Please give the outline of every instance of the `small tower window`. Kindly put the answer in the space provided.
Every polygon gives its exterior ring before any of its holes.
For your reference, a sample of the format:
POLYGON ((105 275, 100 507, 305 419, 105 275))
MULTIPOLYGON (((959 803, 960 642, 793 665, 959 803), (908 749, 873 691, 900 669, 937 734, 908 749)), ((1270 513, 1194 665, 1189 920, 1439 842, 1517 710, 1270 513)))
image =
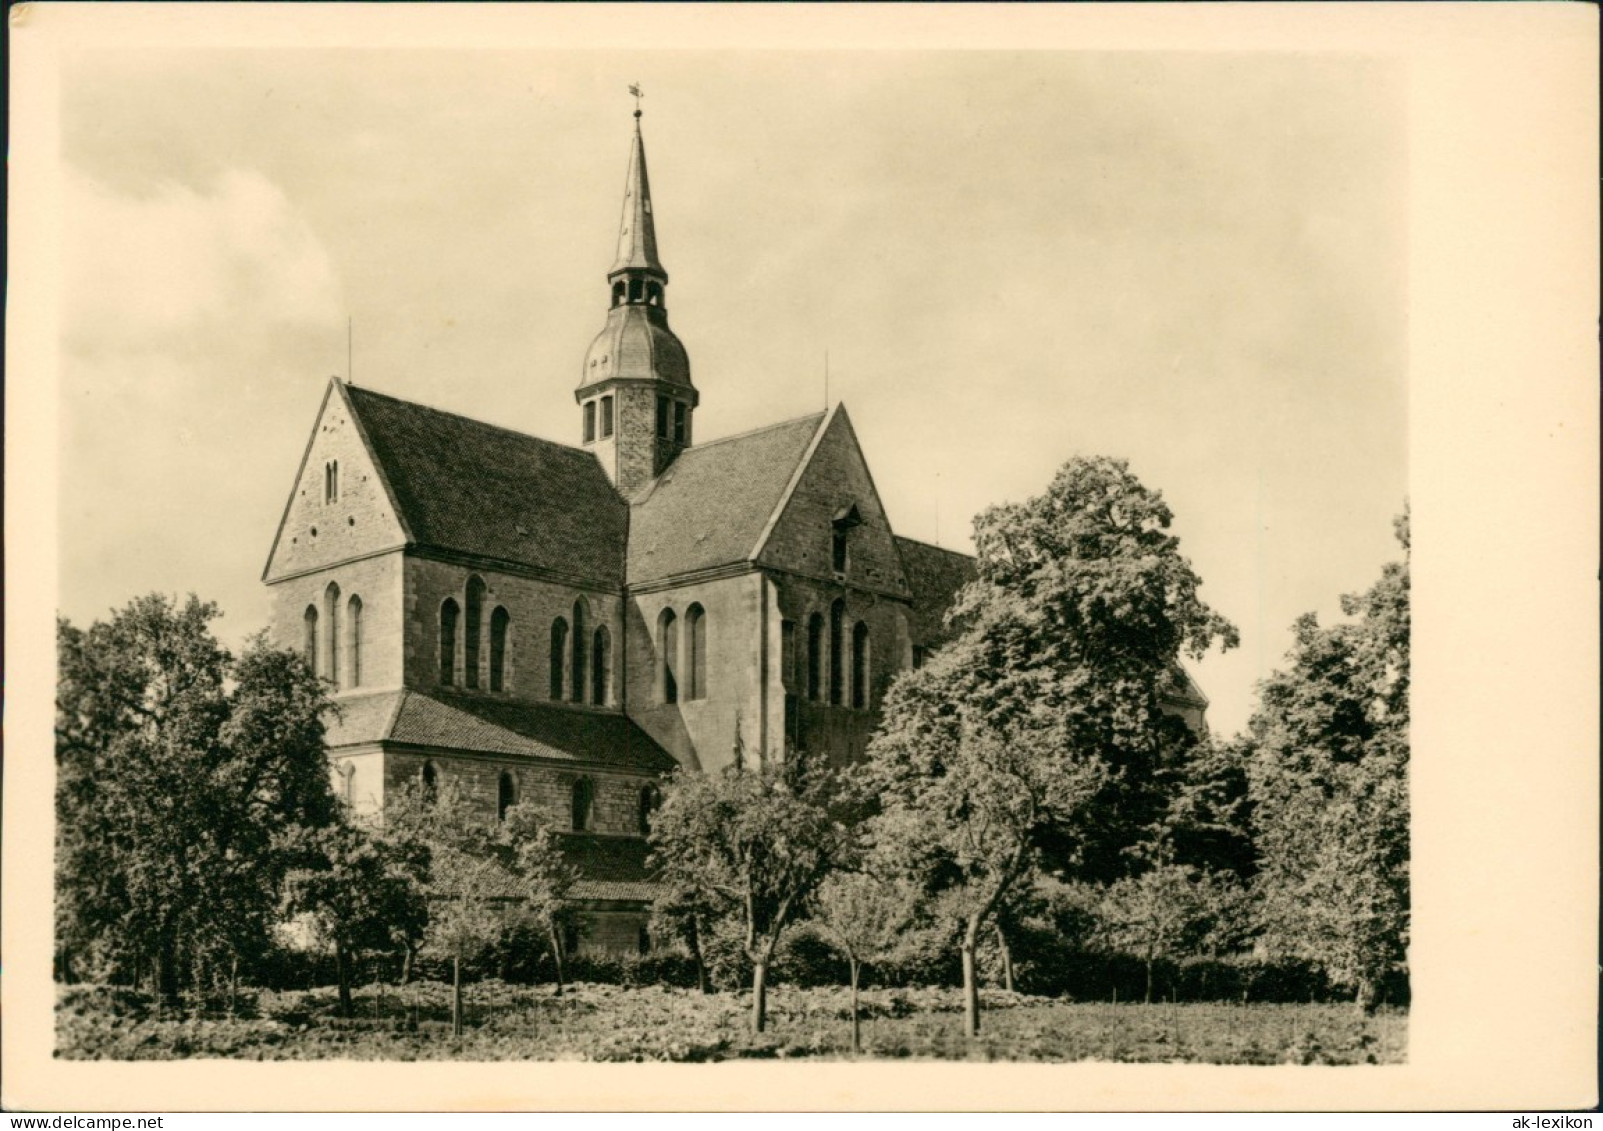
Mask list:
POLYGON ((503 772, 499 775, 497 807, 498 820, 504 822, 508 811, 516 802, 515 791, 515 785, 512 775, 508 772, 503 772))
POLYGON ((631 303, 638 303, 642 301, 644 296, 644 280, 637 278, 629 280, 629 299, 631 303))
POLYGON ((471 576, 466 585, 466 609, 464 639, 464 685, 470 689, 477 689, 479 685, 479 668, 482 622, 482 612, 486 588, 485 583, 477 576, 471 576))
POLYGON ((440 611, 439 664, 440 683, 445 686, 451 686, 455 679, 455 664, 456 640, 459 616, 459 607, 453 598, 447 598, 442 604, 440 611))
POLYGON ((829 626, 829 701, 831 705, 841 705, 843 701, 845 671, 843 661, 844 627, 844 600, 838 599, 831 604, 829 626))
POLYGON ((808 625, 807 656, 807 695, 810 700, 816 701, 820 698, 823 651, 823 617, 815 612, 809 619, 808 625))
POLYGON ((339 473, 338 460, 325 463, 325 503, 331 503, 337 501, 339 497, 339 473))
POLYGON ((693 700, 705 698, 707 690, 706 619, 703 607, 693 603, 687 611, 686 624, 687 669, 688 673, 687 698, 693 700))
POLYGON ((549 661, 549 697, 553 700, 561 700, 564 696, 568 638, 568 624, 563 618, 559 617, 552 622, 549 661))
POLYGON ((591 653, 591 700, 595 705, 604 706, 611 701, 612 662, 610 644, 610 634, 605 626, 601 626, 596 629, 593 637, 591 653))
POLYGON ((510 615, 504 607, 497 607, 490 620, 490 691, 495 692, 505 691, 507 684, 507 646, 510 621, 510 615))
POLYGON ((596 435, 596 405, 593 400, 583 403, 583 441, 587 443, 595 441, 596 435))
POLYGON ((669 398, 662 396, 658 396, 656 404, 656 433, 659 438, 667 438, 669 434, 669 398))
POLYGON ((853 629, 852 640, 852 674, 851 705, 855 708, 862 709, 868 706, 869 696, 869 629, 865 622, 858 622, 853 629))
POLYGON ((660 306, 662 303, 662 289, 658 283, 652 281, 647 283, 646 291, 648 304, 654 306, 660 306))
POLYGON ((600 438, 612 437, 614 430, 613 397, 609 395, 600 398, 600 438))
POLYGON ((670 704, 677 702, 678 632, 676 616, 671 608, 666 608, 660 614, 658 624, 657 686, 659 703, 670 704))
POLYGON ((573 783, 571 799, 571 826, 574 831, 591 831, 594 820, 594 784, 589 778, 580 778, 573 783))
POLYGON ((673 438, 676 443, 685 443, 687 436, 687 411, 685 403, 675 401, 674 406, 674 417, 673 438))
POLYGON ((613 284, 612 291, 612 306, 621 305, 625 298, 627 289, 624 281, 620 279, 613 284))

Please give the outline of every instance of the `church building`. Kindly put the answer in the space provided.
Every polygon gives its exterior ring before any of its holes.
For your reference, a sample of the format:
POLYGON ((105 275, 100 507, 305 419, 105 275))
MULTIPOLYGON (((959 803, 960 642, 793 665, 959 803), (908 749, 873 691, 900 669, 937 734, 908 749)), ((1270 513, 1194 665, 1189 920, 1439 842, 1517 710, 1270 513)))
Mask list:
MULTIPOLYGON (((375 811, 406 781, 455 782, 491 816, 526 798, 542 807, 584 877, 575 893, 585 911, 578 951, 630 951, 648 946, 643 926, 652 896, 645 839, 662 775, 678 767, 714 772, 735 760, 780 762, 800 751, 842 763, 862 756, 890 680, 942 642, 944 612, 973 569, 968 556, 895 535, 844 406, 727 437, 697 442, 694 419, 700 400, 687 352, 668 324, 668 274, 658 254, 650 187, 637 110, 615 259, 606 275, 604 324, 581 361, 569 446, 337 381, 329 383, 262 577, 274 595, 271 634, 329 681, 337 709, 326 735, 338 793, 358 811, 375 811)), ((1188 683, 1175 706, 1200 722, 1206 700, 1188 683)))

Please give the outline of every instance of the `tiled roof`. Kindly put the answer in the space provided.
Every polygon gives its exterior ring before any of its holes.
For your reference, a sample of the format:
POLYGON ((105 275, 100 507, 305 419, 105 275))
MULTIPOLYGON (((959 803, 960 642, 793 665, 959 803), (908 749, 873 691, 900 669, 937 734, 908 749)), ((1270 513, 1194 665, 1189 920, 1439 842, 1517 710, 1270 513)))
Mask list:
POLYGON ((613 488, 599 462, 588 452, 348 385, 343 389, 393 492, 401 516, 415 544, 521 563, 600 586, 622 585, 629 507, 613 488))
POLYGON ((904 572, 912 591, 911 628, 914 640, 923 643, 943 641, 949 636, 942 619, 959 589, 975 577, 974 559, 968 555, 898 536, 895 540, 902 559, 904 572))
POLYGON ((628 555, 628 582, 634 585, 748 560, 824 417, 821 413, 684 450, 632 510, 628 555))
POLYGON ((525 702, 443 694, 437 697, 413 691, 390 691, 364 697, 337 700, 338 716, 329 726, 327 740, 330 747, 382 741, 481 753, 600 764, 654 772, 670 771, 678 763, 633 722, 619 714, 585 711, 525 702))

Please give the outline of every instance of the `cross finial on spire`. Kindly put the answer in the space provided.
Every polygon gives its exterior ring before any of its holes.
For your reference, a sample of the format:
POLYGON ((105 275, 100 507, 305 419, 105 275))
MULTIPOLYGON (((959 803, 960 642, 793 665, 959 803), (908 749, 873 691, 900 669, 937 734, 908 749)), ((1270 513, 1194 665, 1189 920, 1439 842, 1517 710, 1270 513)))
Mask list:
POLYGON ((634 116, 638 121, 642 116, 642 112, 640 106, 640 101, 643 97, 643 92, 639 83, 633 83, 628 87, 629 93, 635 98, 635 105, 634 116))

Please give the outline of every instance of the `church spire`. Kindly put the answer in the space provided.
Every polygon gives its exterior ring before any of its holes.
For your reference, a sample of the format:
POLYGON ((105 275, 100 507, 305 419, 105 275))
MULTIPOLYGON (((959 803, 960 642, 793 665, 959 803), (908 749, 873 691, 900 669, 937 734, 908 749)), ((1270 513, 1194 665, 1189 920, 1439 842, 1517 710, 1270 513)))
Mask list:
POLYGON ((649 181, 640 124, 641 112, 637 107, 635 114, 635 128, 626 183, 616 259, 608 278, 630 271, 650 272, 666 283, 667 276, 658 257, 649 181))
POLYGON ((692 384, 687 352, 668 325, 665 297, 668 276, 658 257, 653 210, 640 124, 639 88, 630 87, 637 101, 616 258, 607 275, 611 295, 606 324, 587 352, 576 397, 582 409, 582 445, 593 451, 620 492, 631 497, 650 484, 692 440, 692 417, 700 397, 692 384))

